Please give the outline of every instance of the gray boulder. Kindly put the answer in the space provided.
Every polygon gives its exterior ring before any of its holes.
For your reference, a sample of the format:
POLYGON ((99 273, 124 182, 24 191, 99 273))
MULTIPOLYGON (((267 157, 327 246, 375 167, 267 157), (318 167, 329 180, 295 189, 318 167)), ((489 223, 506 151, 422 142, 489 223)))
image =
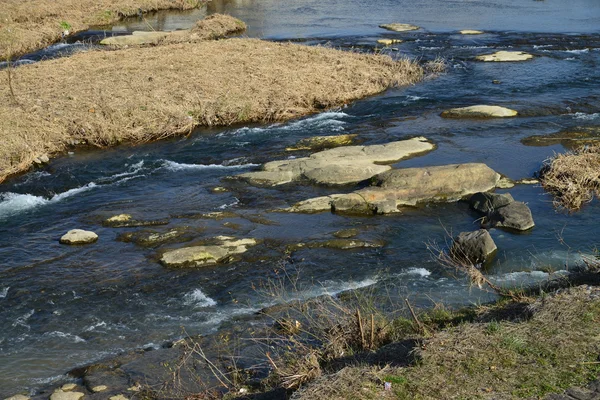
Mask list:
POLYGON ((480 192, 473 195, 469 198, 468 202, 473 209, 481 213, 486 214, 490 213, 499 208, 507 205, 515 201, 512 196, 508 193, 504 194, 500 194, 485 192, 480 192))
POLYGON ((490 221, 493 226, 507 228, 522 231, 528 230, 534 227, 535 224, 532 215, 531 211, 525 203, 516 201, 504 206, 496 209, 490 217, 490 221))
POLYGON ((461 263, 476 264, 481 264, 491 260, 495 254, 497 248, 492 238, 487 230, 482 229, 472 232, 462 232, 455 238, 452 246, 450 252, 454 259, 461 263))

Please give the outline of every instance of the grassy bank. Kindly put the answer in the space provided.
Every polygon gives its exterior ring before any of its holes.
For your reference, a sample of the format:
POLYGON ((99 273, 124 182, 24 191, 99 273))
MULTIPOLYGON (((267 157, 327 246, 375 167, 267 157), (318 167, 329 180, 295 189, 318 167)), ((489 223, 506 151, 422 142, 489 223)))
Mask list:
POLYGON ((580 209, 583 205, 589 202, 593 199, 594 195, 598 195, 600 187, 600 146, 586 146, 579 149, 563 154, 559 154, 552 158, 541 171, 541 180, 543 187, 555 196, 555 205, 561 208, 573 211, 580 209))
POLYGON ((194 8, 206 1, 200 0, 63 0, 58 1, 36 0, 0 0, 0 59, 5 60, 9 57, 15 57, 44 47, 60 39, 64 31, 69 29, 70 33, 86 30, 90 26, 114 23, 125 17, 138 15, 139 9, 143 12, 155 11, 165 9, 178 9, 182 10, 194 8))
POLYGON ((282 121, 335 106, 380 92, 391 86, 412 84, 422 78, 423 70, 415 63, 407 60, 396 62, 387 56, 357 54, 327 48, 275 43, 246 39, 225 40, 176 44, 147 48, 130 48, 113 51, 93 51, 2 71, 2 75, 10 77, 10 85, 0 85, 0 182, 9 175, 28 169, 39 155, 61 153, 72 143, 85 143, 101 147, 125 142, 138 143, 190 132, 196 125, 226 125, 241 122, 259 122, 282 121))
MULTIPOLYGON (((337 333, 344 332, 345 339, 351 339, 351 332, 365 332, 344 344, 341 358, 328 360, 322 357, 333 342, 325 340, 322 350, 294 345, 295 354, 287 353, 275 367, 273 380, 284 387, 291 377, 305 376, 300 386, 291 387, 296 391, 287 394, 294 400, 335 399, 539 399, 551 393, 559 393, 574 386, 585 386, 589 382, 598 378, 600 367, 598 360, 600 352, 600 287, 582 285, 535 297, 522 296, 490 305, 471 308, 453 312, 440 307, 417 315, 414 320, 399 318, 382 325, 375 316, 375 338, 385 329, 387 337, 396 339, 388 344, 383 342, 371 348, 369 315, 363 312, 362 319, 354 328, 345 329, 344 319, 340 319, 337 333), (390 390, 385 390, 385 382, 391 384, 390 390), (288 368, 282 377, 284 365, 288 368)), ((231 396, 240 399, 245 397, 231 396)))

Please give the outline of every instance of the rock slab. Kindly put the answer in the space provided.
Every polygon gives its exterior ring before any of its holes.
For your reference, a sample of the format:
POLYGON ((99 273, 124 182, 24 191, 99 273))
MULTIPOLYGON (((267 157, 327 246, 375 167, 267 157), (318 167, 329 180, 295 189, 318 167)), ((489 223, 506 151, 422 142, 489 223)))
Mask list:
POLYGON ((525 61, 533 58, 534 56, 528 53, 523 52, 519 51, 499 51, 495 53, 477 56, 476 60, 480 61, 489 62, 510 62, 525 61))
POLYGON ((328 185, 342 185, 358 183, 392 168, 388 165, 381 164, 396 162, 411 156, 428 152, 436 147, 422 136, 410 139, 378 145, 364 146, 348 146, 331 149, 315 153, 308 157, 269 162, 263 165, 262 171, 248 172, 235 177, 257 186, 275 186, 303 179, 307 179, 317 184, 328 185))
POLYGON ((319 151, 327 149, 355 144, 356 139, 358 135, 356 134, 343 134, 345 135, 325 136, 316 136, 302 139, 293 146, 287 147, 285 151, 295 151, 306 150, 319 151))
POLYGON ((497 249, 496 245, 493 240, 488 231, 484 229, 471 232, 462 232, 455 238, 452 246, 450 252, 453 258, 459 262, 463 262, 471 264, 481 264, 491 260, 497 249))
POLYGON ((98 235, 92 231, 88 231, 79 229, 74 229, 69 231, 59 239, 61 244, 73 245, 88 244, 96 242, 98 239, 98 235))
POLYGON ((187 247, 175 250, 165 252, 159 260, 164 266, 171 267, 197 267, 227 262, 230 257, 244 253, 251 247, 256 245, 258 241, 252 238, 242 239, 238 239, 223 236, 215 238, 215 244, 187 247))
POLYGON ((505 107, 489 105, 475 105, 466 107, 449 109, 442 112, 441 116, 445 118, 500 118, 513 117, 519 114, 517 111, 505 107))
POLYGON ((484 164, 476 163, 468 164, 455 164, 440 166, 416 168, 396 169, 385 172, 374 177, 372 186, 347 194, 336 194, 309 199, 298 203, 283 211, 309 213, 316 212, 329 211, 356 214, 385 214, 398 212, 400 206, 415 206, 422 203, 439 202, 453 202, 475 193, 495 188, 500 179, 500 175, 484 164))
POLYGON ((379 27, 385 29, 393 31, 400 32, 411 31, 420 29, 421 28, 415 25, 402 23, 391 23, 389 24, 385 24, 379 25, 379 27))

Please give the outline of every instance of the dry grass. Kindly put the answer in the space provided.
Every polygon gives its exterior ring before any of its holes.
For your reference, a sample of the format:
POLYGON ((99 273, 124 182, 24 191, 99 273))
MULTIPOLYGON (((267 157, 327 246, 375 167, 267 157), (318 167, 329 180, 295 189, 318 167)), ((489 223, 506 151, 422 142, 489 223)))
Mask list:
POLYGON ((571 289, 562 293, 540 298, 526 309, 533 317, 519 322, 509 321, 497 321, 462 324, 439 332, 425 341, 419 352, 420 360, 415 366, 403 368, 389 368, 380 369, 367 366, 348 367, 345 371, 330 378, 326 377, 296 393, 292 398, 297 400, 320 399, 370 399, 383 398, 406 399, 493 399, 540 398, 547 393, 560 392, 573 385, 583 385, 596 378, 600 368, 597 359, 600 350, 598 339, 600 332, 600 294, 597 288, 583 286, 571 289), (392 382, 391 392, 383 392, 383 382, 392 382))
POLYGON ((10 175, 29 168, 34 158, 45 153, 54 154, 64 151, 73 140, 101 147, 126 142, 138 143, 190 132, 196 125, 226 125, 241 122, 264 122, 285 120, 321 110, 380 92, 391 86, 412 84, 422 78, 423 68, 408 60, 394 61, 390 57, 350 53, 327 48, 275 43, 246 39, 230 39, 218 41, 178 44, 148 48, 132 48, 114 51, 92 51, 62 58, 0 71, 5 79, 10 71, 14 100, 8 84, 0 87, 0 182, 10 175))
POLYGON ((70 33, 84 30, 93 25, 111 24, 125 17, 137 15, 139 8, 144 12, 166 9, 190 9, 202 4, 204 0, 59 0, 0 0, 0 58, 3 60, 42 48, 60 39, 65 27, 70 27, 70 33))
POLYGON ((547 162, 541 173, 541 182, 544 188, 555 196, 555 206, 572 211, 580 209, 583 205, 593 200, 594 194, 598 195, 600 187, 600 146, 586 147, 563 154, 559 154, 547 162))

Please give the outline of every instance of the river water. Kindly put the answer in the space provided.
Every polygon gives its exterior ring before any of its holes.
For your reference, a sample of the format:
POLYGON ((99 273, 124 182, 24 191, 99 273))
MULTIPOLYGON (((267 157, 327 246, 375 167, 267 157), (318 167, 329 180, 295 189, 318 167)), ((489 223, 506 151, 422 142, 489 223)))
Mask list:
MULTIPOLYGON (((317 195, 352 190, 295 185, 270 190, 222 180, 226 176, 256 169, 262 162, 289 157, 284 148, 307 136, 357 133, 366 145, 425 135, 439 146, 434 152, 396 164, 405 167, 481 161, 513 180, 532 176, 549 156, 565 150, 562 146, 526 147, 519 139, 578 126, 600 125, 600 3, 595 0, 550 1, 497 0, 493 1, 402 0, 373 2, 364 0, 302 1, 213 1, 204 9, 183 13, 160 13, 144 22, 131 21, 107 30, 118 33, 152 26, 163 29, 185 28, 208 13, 227 12, 249 23, 248 36, 373 52, 378 38, 402 38, 406 42, 384 51, 395 57, 406 56, 424 61, 442 57, 449 63, 447 73, 409 88, 393 89, 338 109, 286 123, 196 130, 193 135, 135 147, 125 146, 103 151, 78 151, 52 161, 48 166, 10 180, 0 186, 0 397, 62 381, 65 371, 129 349, 155 347, 182 335, 182 326, 190 333, 212 333, 223 323, 251 313, 276 301, 255 290, 262 280, 278 276, 287 243, 329 239, 336 230, 359 227, 361 240, 384 241, 383 248, 347 250, 313 249, 293 253, 294 268, 300 275, 299 297, 307 297, 359 288, 386 290, 410 298, 418 306, 430 306, 434 300, 457 306, 491 300, 492 295, 470 288, 437 266, 425 248, 428 241, 446 242, 448 233, 476 229, 476 215, 463 203, 431 205, 391 216, 353 217, 329 214, 295 215, 269 211, 317 195), (184 246, 180 243, 150 249, 116 240, 118 234, 142 228, 105 228, 100 221, 117 213, 129 213, 140 219, 170 219, 169 227, 187 226, 193 240, 223 235, 264 239, 264 243, 240 263, 195 269, 167 269, 155 261, 159 250, 184 246), (443 120, 438 115, 443 109, 475 104, 497 104, 520 110, 522 117, 504 120, 443 120), (477 63, 472 57, 498 50, 524 50, 537 56, 526 63, 477 63), (58 244, 58 237, 73 228, 94 230, 101 239, 94 245, 74 248, 58 244), (424 29, 408 33, 392 33, 376 27, 387 22, 414 23, 424 29), (237 215, 222 221, 198 218, 199 213, 227 210, 237 215), (463 36, 455 31, 468 28, 488 31, 485 35, 463 36), (215 186, 226 186, 229 192, 212 193, 215 186)), ((555 212, 551 198, 538 185, 520 185, 506 191, 530 205, 537 227, 523 235, 492 229, 499 253, 486 272, 494 282, 520 285, 547 279, 549 270, 564 271, 576 265, 581 253, 588 253, 598 244, 597 201, 573 215, 555 212)), ((64 49, 75 52, 86 44, 60 44, 29 58, 34 61, 64 49)), ((97 36, 99 29, 78 38, 97 36)))

